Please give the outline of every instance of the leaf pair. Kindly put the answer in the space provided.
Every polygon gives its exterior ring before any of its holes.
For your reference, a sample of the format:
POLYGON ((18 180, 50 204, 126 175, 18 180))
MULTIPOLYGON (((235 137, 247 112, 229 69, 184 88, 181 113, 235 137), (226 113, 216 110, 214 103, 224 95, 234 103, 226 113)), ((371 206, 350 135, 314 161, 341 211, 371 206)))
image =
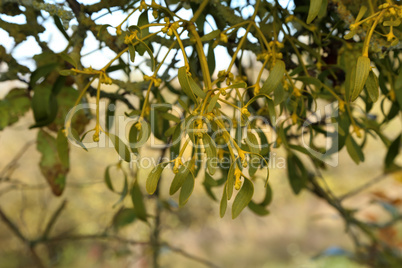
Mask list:
POLYGON ((269 75, 267 79, 264 83, 260 90, 261 93, 267 95, 274 91, 278 86, 282 79, 286 70, 286 68, 285 63, 281 60, 277 60, 269 75))
MULTIPOLYGON (((254 185, 249 179, 245 178, 242 186, 235 198, 233 202, 232 209, 232 219, 234 219, 240 215, 244 208, 248 206, 251 200, 254 193, 254 185)), ((225 185, 220 205, 220 217, 224 217, 227 207, 227 202, 228 198, 227 193, 227 184, 225 184, 225 185)))
POLYGON ((206 97, 206 93, 200 88, 194 80, 188 72, 187 74, 187 70, 185 66, 182 67, 178 69, 178 79, 184 93, 191 99, 196 103, 197 103, 197 101, 196 96, 197 96, 203 99, 206 97))

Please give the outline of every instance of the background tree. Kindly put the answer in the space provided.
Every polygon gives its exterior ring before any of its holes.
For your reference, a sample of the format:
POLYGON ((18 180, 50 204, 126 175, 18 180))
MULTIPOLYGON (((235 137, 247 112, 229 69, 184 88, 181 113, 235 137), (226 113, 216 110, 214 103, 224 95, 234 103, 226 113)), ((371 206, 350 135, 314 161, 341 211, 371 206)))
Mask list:
MULTIPOLYGON (((384 175, 400 171, 395 160, 399 153, 401 134, 391 139, 382 131, 399 113, 402 102, 402 75, 400 71, 400 36, 402 9, 399 1, 341 1, 329 0, 295 1, 284 7, 277 1, 118 1, 102 1, 88 5, 72 0, 60 2, 28 1, 1 1, 1 13, 8 16, 25 16, 25 24, 12 23, 1 17, 0 26, 13 38, 15 47, 29 38, 38 44, 42 52, 32 56, 34 67, 25 66, 19 57, 4 47, 0 46, 0 60, 8 66, 1 76, 0 81, 17 80, 25 84, 8 92, 0 102, 0 129, 16 124, 19 118, 31 110, 35 120, 30 127, 39 129, 36 141, 37 149, 41 155, 40 169, 54 195, 60 197, 68 184, 66 178, 70 168, 69 148, 74 144, 85 148, 99 143, 101 148, 109 141, 116 149, 119 161, 105 168, 105 185, 121 197, 116 205, 121 207, 114 217, 113 226, 125 225, 137 219, 146 222, 153 231, 149 241, 141 242, 124 239, 107 231, 86 238, 108 238, 130 243, 144 243, 152 247, 154 268, 158 266, 160 248, 164 245, 159 238, 161 210, 170 209, 171 204, 160 198, 158 185, 164 169, 170 166, 175 175, 169 190, 170 196, 179 191, 179 206, 185 206, 195 187, 204 187, 207 195, 219 202, 221 218, 226 214, 228 200, 232 200, 231 215, 235 219, 246 207, 261 216, 267 215, 273 192, 269 184, 269 163, 272 149, 281 148, 286 152, 289 183, 294 193, 308 191, 325 200, 339 212, 356 247, 354 260, 376 267, 396 267, 401 261, 401 251, 378 236, 377 230, 397 223, 402 218, 391 200, 385 200, 382 204, 392 217, 388 222, 370 223, 357 219, 354 211, 344 207, 341 201, 349 195, 335 196, 326 184, 321 173, 344 146, 356 165, 365 160, 364 149, 369 136, 378 137, 388 151, 384 160, 384 175), (146 180, 146 194, 138 182, 138 171, 142 167, 129 165, 141 156, 141 146, 151 137, 166 145, 159 152, 157 163, 146 180), (101 51, 114 51, 114 56, 99 69, 83 63, 85 42, 95 36, 101 51), (67 42, 67 47, 53 49, 40 35, 45 31, 44 22, 52 21, 67 42), (123 15, 118 25, 98 24, 99 17, 114 13, 123 15), (257 201, 253 199, 255 181, 264 180, 266 197, 257 201), (114 118, 115 104, 124 105, 127 112, 123 121, 114 118), (325 105, 331 106, 331 113, 313 119, 315 112, 325 105), (231 59, 223 70, 218 68, 224 49, 231 59), (116 185, 115 171, 121 172, 121 190, 116 185), (155 210, 143 200, 152 194, 155 210), (101 110, 101 100, 108 100, 107 111, 101 110), (108 85, 115 85, 117 90, 110 92, 103 89, 108 85), (380 103, 380 115, 373 109, 375 102, 380 103), (123 201, 129 197, 133 206, 125 207, 123 201), (133 73, 141 73, 143 79, 133 79, 133 73), (96 105, 91 108, 89 98, 94 97, 96 105), (72 28, 68 25, 73 19, 77 22, 72 28), (331 147, 323 145, 322 140, 330 142, 331 147)), ((65 205, 64 201, 49 220, 43 233, 33 240, 22 234, 18 226, 0 209, 1 220, 29 247, 38 266, 49 265, 35 251, 38 245, 47 245, 65 239, 69 236, 50 237, 50 232, 65 205)), ((2 181, 8 181, 7 168, 0 177, 2 181)), ((206 265, 215 266, 208 261, 201 259, 206 265)))

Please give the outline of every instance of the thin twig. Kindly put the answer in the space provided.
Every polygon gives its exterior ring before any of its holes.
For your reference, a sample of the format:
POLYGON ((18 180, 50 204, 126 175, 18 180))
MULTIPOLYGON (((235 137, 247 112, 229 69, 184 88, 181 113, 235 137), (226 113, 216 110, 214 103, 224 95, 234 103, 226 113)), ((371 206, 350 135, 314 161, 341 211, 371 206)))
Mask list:
POLYGON ((56 211, 54 213, 50 219, 47 225, 43 234, 43 237, 46 238, 47 238, 52 228, 56 222, 61 213, 65 207, 68 201, 64 200, 63 201, 56 211))
POLYGON ((56 237, 40 240, 37 241, 37 243, 48 244, 61 242, 66 241, 88 240, 113 240, 122 243, 124 243, 132 245, 148 245, 151 243, 144 241, 140 241, 123 238, 118 236, 103 234, 95 234, 91 235, 74 235, 70 236, 56 237))
POLYGON ((338 198, 339 202, 340 202, 357 194, 375 184, 381 181, 386 178, 387 178, 386 174, 381 174, 366 183, 347 193, 339 197, 338 198))
POLYGON ((13 223, 5 214, 1 208, 0 209, 0 217, 2 220, 12 231, 22 242, 27 243, 28 241, 22 233, 21 233, 16 224, 13 223))
POLYGON ((163 243, 163 246, 165 246, 176 253, 180 254, 185 257, 193 260, 203 264, 209 267, 216 268, 220 268, 217 265, 203 258, 196 256, 193 255, 181 249, 170 245, 166 243, 163 243))
POLYGON ((26 143, 25 144, 17 153, 11 160, 3 169, 0 173, 0 180, 5 179, 5 178, 10 176, 10 174, 6 176, 6 172, 7 173, 15 168, 18 162, 22 156, 27 150, 29 147, 35 143, 35 141, 30 141, 26 143))

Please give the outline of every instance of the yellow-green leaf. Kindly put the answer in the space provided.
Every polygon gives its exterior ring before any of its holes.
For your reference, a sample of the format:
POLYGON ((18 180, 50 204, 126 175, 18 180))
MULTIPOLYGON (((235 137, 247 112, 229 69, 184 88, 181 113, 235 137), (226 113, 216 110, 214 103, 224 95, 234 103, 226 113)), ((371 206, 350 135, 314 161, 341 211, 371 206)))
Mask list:
POLYGON ((54 195, 59 196, 62 194, 65 188, 66 178, 69 168, 63 165, 59 157, 57 149, 57 143, 56 139, 45 131, 41 129, 38 133, 37 140, 37 149, 41 155, 40 163, 39 165, 41 172, 46 179, 54 195))
POLYGON ((133 203, 136 216, 141 220, 146 222, 147 220, 147 215, 146 208, 144 202, 142 193, 137 181, 136 181, 133 186, 132 188, 131 195, 132 201, 133 203))
POLYGON ((182 186, 190 172, 190 170, 185 166, 181 166, 178 171, 173 180, 170 187, 169 194, 172 195, 176 193, 182 186))
POLYGON ((179 197, 179 206, 182 206, 186 204, 194 189, 194 185, 195 181, 194 178, 191 173, 189 173, 181 188, 180 194, 179 197))
POLYGON ((258 156, 255 154, 259 154, 260 150, 259 149, 260 147, 258 141, 256 137, 253 133, 249 132, 248 131, 245 141, 248 146, 250 152, 255 153, 250 155, 249 168, 249 172, 250 176, 254 176, 254 175, 258 168, 260 160, 258 156))
POLYGON ((204 42, 206 42, 216 38, 217 37, 218 37, 221 32, 220 30, 215 30, 201 37, 201 41, 204 42))
POLYGON ((114 191, 114 189, 113 185, 111 181, 110 174, 110 167, 112 166, 107 166, 107 168, 105 170, 104 177, 105 183, 109 190, 114 191))
POLYGON ((130 162, 131 159, 130 152, 126 144, 117 136, 113 134, 109 133, 108 135, 113 144, 115 149, 119 155, 124 161, 129 162, 130 162))
POLYGON ((214 108, 215 108, 220 95, 220 91, 219 93, 215 94, 211 99, 207 107, 206 112, 208 113, 212 112, 214 108))
POLYGON ((235 219, 247 205, 248 205, 252 198, 254 192, 254 188, 253 184, 249 179, 245 178, 244 178, 243 186, 242 187, 235 198, 235 199, 232 206, 232 219, 235 219))
POLYGON ((367 7, 365 6, 361 6, 361 7, 355 21, 355 23, 359 22, 363 17, 367 10, 367 7))
POLYGON ((225 186, 223 190, 222 198, 220 204, 220 216, 222 219, 225 214, 227 207, 227 196, 226 183, 225 186))
POLYGON ((193 92, 199 97, 203 99, 206 97, 206 93, 199 87, 190 74, 187 73, 187 77, 189 84, 190 87, 193 92))
POLYGON ((307 22, 308 24, 312 22, 317 16, 320 11, 322 3, 322 0, 311 0, 310 3, 308 15, 307 22))
POLYGON ((196 98, 191 88, 187 78, 187 74, 186 67, 182 66, 184 67, 179 68, 178 73, 178 79, 184 93, 191 99, 196 103, 197 103, 196 98))
POLYGON ((364 155, 360 147, 350 135, 346 138, 345 144, 347 149, 347 151, 354 162, 357 164, 364 161, 364 155))
POLYGON ((213 175, 215 172, 218 166, 217 153, 216 148, 216 144, 208 134, 204 134, 203 137, 203 142, 205 150, 207 157, 207 167, 210 174, 213 175))
POLYGON ((378 80, 376 76, 373 71, 370 71, 370 72, 365 85, 368 93, 368 95, 372 102, 376 102, 378 100, 379 96, 379 87, 378 80))
POLYGON ((363 89, 364 86, 369 75, 370 69, 370 60, 368 57, 364 56, 360 56, 358 59, 356 67, 356 71, 354 83, 351 96, 351 101, 354 101, 360 94, 363 89))
POLYGON ((286 68, 285 63, 281 60, 277 60, 274 66, 269 74, 268 78, 264 83, 260 91, 263 94, 270 94, 278 85, 281 81, 285 72, 286 68))
POLYGON ((58 131, 57 138, 57 149, 59 157, 60 160, 64 167, 68 168, 69 166, 69 147, 67 138, 64 133, 63 129, 61 129, 58 131))
POLYGON ((236 163, 234 160, 231 165, 228 172, 227 179, 226 191, 227 191, 226 195, 228 200, 230 200, 232 196, 233 192, 234 185, 235 183, 235 179, 234 174, 236 167, 236 163))
POLYGON ((156 190, 162 172, 168 163, 169 162, 163 162, 165 163, 161 163, 154 167, 154 168, 150 173, 148 176, 146 183, 146 189, 149 194, 153 194, 156 190))

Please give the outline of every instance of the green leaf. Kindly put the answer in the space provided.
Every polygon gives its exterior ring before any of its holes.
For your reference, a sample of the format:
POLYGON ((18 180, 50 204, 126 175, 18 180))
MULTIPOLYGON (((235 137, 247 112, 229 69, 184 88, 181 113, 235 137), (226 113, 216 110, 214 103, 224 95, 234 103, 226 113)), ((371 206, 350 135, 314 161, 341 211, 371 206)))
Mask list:
POLYGON ((127 177, 126 173, 122 170, 123 171, 124 179, 124 185, 122 191, 118 194, 120 194, 120 198, 119 199, 114 206, 115 206, 123 201, 127 195, 128 191, 128 184, 127 177))
POLYGON ((229 88, 227 89, 234 88, 247 88, 247 84, 244 82, 241 82, 232 84, 226 88, 229 88))
POLYGON ((146 50, 150 57, 151 61, 151 70, 154 71, 155 67, 155 61, 154 56, 152 51, 147 44, 140 39, 137 39, 140 43, 146 50))
POLYGON ((255 202, 251 200, 248 205, 248 208, 255 213, 260 216, 265 216, 269 214, 269 212, 265 207, 255 203, 255 202))
POLYGON ((373 71, 370 71, 370 72, 365 85, 368 93, 368 95, 372 102, 376 102, 378 100, 379 96, 379 89, 378 80, 376 76, 373 71))
POLYGON ((206 94, 197 84, 193 79, 190 73, 186 73, 189 85, 191 89, 195 94, 196 95, 201 98, 204 99, 206 98, 206 94))
POLYGON ((220 35, 221 31, 219 30, 215 30, 201 37, 201 41, 203 42, 207 42, 214 39, 220 35))
MULTIPOLYGON (((148 13, 148 11, 146 10, 142 12, 138 19, 138 26, 144 26, 149 24, 148 13)), ((144 37, 148 35, 149 35, 149 27, 147 27, 141 30, 141 36, 144 37)))
POLYGON ((147 220, 147 214, 142 193, 137 181, 135 181, 131 191, 131 196, 134 207, 135 213, 137 217, 141 220, 146 222, 147 220))
POLYGON ((70 37, 69 36, 66 32, 61 21, 60 17, 56 15, 54 15, 53 18, 56 26, 62 34, 67 40, 68 41, 70 41, 70 37))
POLYGON ((285 97, 285 91, 282 84, 280 82, 276 88, 275 87, 274 94, 274 99, 273 97, 274 105, 276 106, 280 104, 284 101, 285 97))
POLYGON ((357 164, 364 161, 364 156, 362 151, 360 147, 350 135, 346 138, 345 145, 346 145, 347 151, 354 162, 357 164))
POLYGON ((181 189, 179 197, 179 206, 182 206, 186 204, 194 189, 194 185, 195 181, 194 178, 191 173, 187 175, 187 177, 182 186, 181 189))
POLYGON ((130 148, 133 153, 138 154, 138 148, 139 148, 147 142, 150 136, 151 132, 150 125, 145 120, 141 120, 141 128, 142 129, 138 130, 135 122, 131 127, 129 133, 128 139, 130 148))
POLYGON ((204 147, 207 157, 207 168, 210 174, 213 175, 218 167, 217 153, 216 148, 216 144, 208 134, 204 134, 203 137, 203 141, 204 147))
POLYGON ((310 85, 314 85, 316 91, 320 90, 322 86, 322 84, 320 80, 314 77, 300 76, 299 76, 295 78, 295 79, 304 83, 305 84, 310 85))
POLYGON ((15 88, 8 92, 8 93, 3 100, 0 100, 0 131, 7 126, 11 125, 17 122, 21 116, 22 116, 30 109, 31 105, 31 101, 29 97, 29 93, 27 93, 26 89, 19 88, 15 88))
POLYGON ((233 192, 233 190, 235 182, 235 178, 234 173, 237 165, 235 161, 231 163, 231 165, 228 172, 227 178, 226 191, 227 191, 226 195, 228 200, 230 200, 232 196, 233 192))
POLYGON ((272 202, 272 198, 273 194, 272 193, 272 189, 269 184, 266 184, 265 190, 266 190, 265 196, 263 201, 260 203, 258 204, 262 206, 267 206, 272 202))
POLYGON ((363 17, 365 14, 367 10, 367 7, 365 6, 361 6, 358 14, 356 18, 355 23, 359 22, 363 17))
POLYGON ((165 163, 161 163, 154 167, 153 169, 148 176, 146 183, 146 189, 148 193, 152 195, 156 190, 161 174, 163 170, 169 162, 163 162, 165 163))
POLYGON ((301 190, 305 187, 308 179, 308 174, 303 164, 297 156, 293 154, 289 154, 287 158, 288 172, 288 176, 291 187, 293 191, 296 195, 299 194, 301 190))
POLYGON ((351 31, 345 35, 344 34, 344 39, 347 40, 352 38, 356 35, 357 31, 355 30, 353 30, 351 31))
POLYGON ((135 55, 136 51, 133 45, 132 44, 128 44, 128 48, 130 57, 130 61, 133 62, 135 61, 135 55))
POLYGON ((260 161, 258 156, 254 154, 259 154, 260 152, 259 147, 260 149, 260 146, 256 137, 253 133, 249 132, 248 131, 245 141, 249 148, 250 152, 255 153, 250 155, 249 172, 250 176, 254 176, 254 175, 257 170, 259 165, 258 165, 260 161))
POLYGON ((81 147, 86 151, 88 151, 88 150, 82 142, 78 133, 75 129, 70 129, 70 133, 69 131, 68 136, 69 139, 73 139, 77 145, 78 144, 81 147))
POLYGON ((213 96, 208 104, 206 111, 208 113, 212 112, 214 108, 215 108, 220 95, 220 92, 218 93, 213 96))
POLYGON ((126 144, 117 136, 113 134, 109 133, 108 135, 113 144, 116 151, 123 160, 127 162, 130 162, 131 158, 130 152, 126 144))
POLYGON ((399 135, 391 144, 389 147, 388 151, 385 158, 385 170, 388 170, 392 165, 393 164, 396 157, 398 155, 400 151, 401 139, 401 135, 399 135))
POLYGON ((267 99, 266 101, 267 103, 269 116, 272 123, 275 124, 276 122, 276 113, 275 106, 274 102, 270 99, 267 99))
POLYGON ((38 131, 37 142, 37 149, 41 155, 40 164, 39 164, 41 172, 46 179, 54 195, 59 196, 62 194, 65 188, 66 176, 69 170, 69 168, 64 165, 60 159, 57 149, 57 142, 55 138, 43 130, 42 129, 38 131))
MULTIPOLYGON (((63 52, 58 55, 65 61, 71 64, 73 67, 78 68, 77 65, 76 61, 71 58, 66 52, 63 52)), ((68 71, 70 70, 62 70, 58 72, 60 73, 58 74, 68 76, 69 75, 73 75, 74 73, 74 72, 71 74, 62 74, 63 72, 64 71, 68 71)))
POLYGON ((50 114, 50 108, 49 106, 51 93, 51 89, 49 86, 43 87, 45 86, 36 86, 34 89, 34 94, 32 99, 32 103, 31 103, 35 121, 38 122, 45 121, 49 118, 50 114))
POLYGON ((137 219, 136 214, 134 209, 126 208, 122 208, 117 212, 113 218, 113 226, 115 230, 119 230, 119 229, 128 225, 132 223, 137 219))
POLYGON ((325 17, 327 13, 328 1, 329 0, 322 0, 322 2, 319 13, 318 14, 318 18, 321 19, 325 17))
POLYGON ((213 179, 211 175, 206 172, 205 173, 204 184, 206 184, 210 186, 217 186, 219 185, 217 181, 213 179))
POLYGON ((56 70, 59 64, 57 63, 49 63, 51 64, 46 64, 42 66, 37 68, 31 75, 29 85, 32 87, 34 87, 37 81, 43 77, 45 77, 51 73, 52 71, 56 70))
POLYGON ((182 186, 188 176, 190 172, 190 171, 187 167, 182 165, 182 167, 181 165, 177 174, 176 173, 170 187, 169 194, 172 195, 176 193, 182 186))
POLYGON ((178 76, 179 82, 181 86, 184 93, 196 103, 197 103, 196 97, 195 96, 189 84, 189 82, 187 78, 187 74, 186 67, 182 66, 184 67, 179 68, 178 72, 178 76))
POLYGON ((258 135, 261 142, 261 150, 260 154, 264 157, 269 157, 270 150, 270 146, 267 138, 263 130, 259 128, 257 128, 255 129, 258 135))
POLYGON ((226 183, 223 189, 223 192, 220 204, 220 217, 223 218, 225 214, 227 207, 227 194, 226 183))
POLYGON ((172 121, 176 123, 180 123, 181 121, 181 119, 174 115, 170 113, 162 113, 162 117, 169 121, 172 121))
POLYGON ((317 16, 320 11, 322 3, 322 0, 310 0, 310 4, 308 14, 307 20, 307 24, 310 24, 317 16))
POLYGON ((190 114, 190 111, 187 104, 182 100, 179 98, 178 101, 180 105, 186 112, 190 114))
POLYGON ((64 167, 68 168, 69 166, 69 148, 68 141, 63 129, 61 129, 58 131, 57 138, 57 149, 59 158, 64 167))
POLYGON ((277 60, 274 66, 269 74, 268 78, 264 83, 260 91, 263 94, 269 94, 273 91, 274 91, 281 81, 284 75, 286 69, 285 63, 281 60, 277 60))
POLYGON ((360 56, 358 59, 356 67, 356 71, 353 89, 352 88, 351 101, 355 101, 360 94, 365 84, 370 72, 370 60, 369 58, 364 56, 360 56))
POLYGON ((207 61, 208 67, 210 74, 213 74, 215 70, 216 66, 215 53, 215 51, 212 44, 214 42, 210 42, 208 46, 208 50, 207 61))
POLYGON ((389 26, 397 27, 401 24, 401 20, 399 18, 395 20, 384 21, 383 23, 383 27, 384 26, 390 27, 389 26))
POLYGON ((104 24, 103 26, 102 24, 97 34, 97 36, 99 40, 103 40, 103 35, 107 28, 108 27, 113 27, 109 24, 104 24))
POLYGON ((114 122, 115 114, 116 108, 115 110, 116 104, 116 100, 111 100, 107 106, 106 108, 105 117, 106 117, 105 121, 105 125, 106 131, 109 131, 112 127, 114 122))
POLYGON ((253 184, 249 179, 245 178, 244 179, 243 185, 242 187, 239 191, 234 200, 232 207, 232 219, 235 219, 247 205, 248 205, 252 198, 254 192, 254 188, 253 184))
POLYGON ((105 170, 104 177, 105 183, 108 189, 114 192, 115 191, 113 185, 111 181, 110 172, 110 167, 112 166, 107 166, 107 168, 105 170))
POLYGON ((75 75, 75 72, 71 70, 67 69, 63 70, 60 70, 59 73, 61 76, 70 76, 75 75))

